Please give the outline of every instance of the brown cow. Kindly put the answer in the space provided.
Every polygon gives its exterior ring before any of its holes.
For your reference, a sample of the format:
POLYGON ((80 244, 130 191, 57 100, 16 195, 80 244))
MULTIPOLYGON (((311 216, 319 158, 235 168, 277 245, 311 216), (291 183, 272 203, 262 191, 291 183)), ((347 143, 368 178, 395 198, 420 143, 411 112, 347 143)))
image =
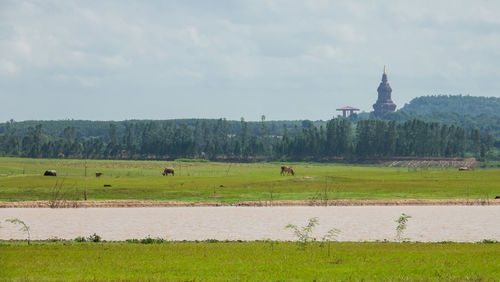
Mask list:
POLYGON ((96 174, 96 177, 98 177, 102 176, 103 173, 100 172, 96 172, 95 176, 96 174))
POLYGON ((279 174, 284 175, 286 173, 287 175, 292 174, 294 177, 294 171, 292 167, 291 166, 283 165, 281 167, 281 173, 279 174))
POLYGON ((172 174, 172 176, 176 175, 174 173, 174 168, 172 167, 166 167, 163 172, 162 174, 163 176, 167 176, 168 174, 172 174))

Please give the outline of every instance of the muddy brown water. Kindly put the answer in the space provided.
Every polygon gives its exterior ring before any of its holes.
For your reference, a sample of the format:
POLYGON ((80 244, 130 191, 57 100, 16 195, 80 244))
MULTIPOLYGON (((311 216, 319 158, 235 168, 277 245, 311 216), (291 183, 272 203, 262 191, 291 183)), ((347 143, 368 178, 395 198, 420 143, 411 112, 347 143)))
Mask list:
POLYGON ((294 224, 298 226, 305 226, 309 218, 318 217, 319 224, 311 235, 319 239, 332 228, 341 229, 338 240, 343 241, 360 241, 395 240, 396 219, 404 212, 410 216, 404 236, 414 241, 430 242, 443 241, 475 242, 485 239, 500 240, 500 206, 345 206, 343 207, 197 207, 153 208, 112 208, 44 209, 30 208, 0 209, 0 239, 24 239, 27 235, 19 230, 20 226, 5 222, 5 219, 18 218, 30 226, 32 239, 39 240, 55 237, 72 240, 78 236, 88 236, 95 233, 101 236, 105 240, 123 240, 133 238, 160 237, 172 240, 203 240, 207 239, 228 240, 295 240, 292 230, 284 228, 288 224, 294 224))

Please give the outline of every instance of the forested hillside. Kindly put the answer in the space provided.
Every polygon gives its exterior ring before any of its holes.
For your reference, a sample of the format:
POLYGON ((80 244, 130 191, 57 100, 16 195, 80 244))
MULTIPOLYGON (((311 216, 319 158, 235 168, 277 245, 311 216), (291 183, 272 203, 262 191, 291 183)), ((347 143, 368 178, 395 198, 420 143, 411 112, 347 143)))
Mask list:
POLYGON ((461 115, 475 116, 483 114, 488 115, 493 115, 495 116, 500 115, 500 98, 492 97, 484 97, 456 95, 438 95, 434 96, 423 96, 415 98, 398 111, 409 113, 420 114, 426 114, 438 112, 453 113, 457 113, 461 115))
POLYGON ((469 131, 475 128, 479 129, 484 134, 490 134, 500 139, 500 98, 491 97, 455 96, 450 96, 442 95, 440 96, 429 96, 419 97, 414 99, 397 112, 384 114, 383 120, 393 120, 400 122, 416 119, 431 122, 436 122, 449 125, 453 125, 462 127, 469 131))

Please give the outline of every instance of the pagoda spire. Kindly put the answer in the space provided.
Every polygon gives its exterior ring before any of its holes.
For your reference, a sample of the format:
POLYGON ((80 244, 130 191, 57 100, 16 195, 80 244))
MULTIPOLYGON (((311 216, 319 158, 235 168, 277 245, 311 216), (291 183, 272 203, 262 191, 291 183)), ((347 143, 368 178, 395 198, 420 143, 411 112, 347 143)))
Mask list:
POLYGON ((385 83, 383 84, 387 83, 388 80, 387 75, 386 65, 384 65, 384 68, 382 78, 382 83, 385 83))
POLYGON ((384 64, 384 72, 383 70, 382 80, 377 89, 378 94, 378 98, 376 102, 373 106, 374 110, 373 114, 375 117, 379 117, 383 116, 386 112, 395 112, 396 106, 391 98, 392 89, 388 81, 387 74, 387 70, 384 64))

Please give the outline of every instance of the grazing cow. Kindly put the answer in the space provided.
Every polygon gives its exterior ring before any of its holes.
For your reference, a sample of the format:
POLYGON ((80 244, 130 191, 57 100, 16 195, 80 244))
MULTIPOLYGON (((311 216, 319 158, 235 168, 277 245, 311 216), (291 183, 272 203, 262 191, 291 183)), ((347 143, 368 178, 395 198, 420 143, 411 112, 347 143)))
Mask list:
POLYGON ((162 174, 163 176, 167 176, 168 174, 172 174, 172 176, 176 175, 174 173, 174 168, 172 167, 166 167, 163 172, 162 174))
POLYGON ((496 196, 495 199, 500 199, 500 196, 496 196))
POLYGON ((287 175, 292 174, 294 177, 294 171, 292 167, 291 166, 283 165, 281 167, 281 173, 279 174, 284 175, 286 173, 287 175))
POLYGON ((285 165, 283 165, 281 166, 281 170, 280 174, 283 175, 289 166, 285 165))
POLYGON ((56 170, 47 170, 46 172, 45 170, 44 176, 57 176, 56 170))
POLYGON ((96 172, 95 176, 96 174, 96 177, 98 177, 102 176, 103 173, 100 172, 96 172))
POLYGON ((470 169, 467 167, 461 167, 457 170, 462 171, 466 171, 470 169))

